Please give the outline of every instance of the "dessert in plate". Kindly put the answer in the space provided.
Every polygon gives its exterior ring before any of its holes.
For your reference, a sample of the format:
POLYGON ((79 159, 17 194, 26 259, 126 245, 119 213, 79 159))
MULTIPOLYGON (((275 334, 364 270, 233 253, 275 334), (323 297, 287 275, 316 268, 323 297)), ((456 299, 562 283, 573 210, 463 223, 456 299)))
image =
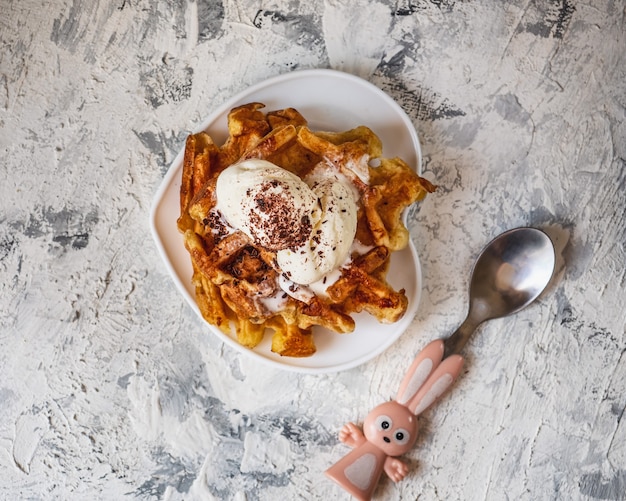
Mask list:
POLYGON ((188 136, 183 157, 180 190, 180 214, 177 223, 191 260, 195 300, 204 319, 228 335, 233 331, 240 345, 253 349, 272 331, 271 351, 282 356, 307 357, 316 352, 314 326, 320 326, 340 334, 355 331, 354 313, 366 312, 382 323, 396 323, 407 311, 408 299, 403 289, 396 290, 386 281, 391 255, 407 246, 410 238, 402 217, 405 208, 433 191, 435 187, 399 158, 383 158, 381 140, 365 125, 341 133, 311 130, 305 117, 292 107, 265 111, 263 103, 251 102, 234 107, 228 114, 228 138, 219 146, 206 131, 188 136))

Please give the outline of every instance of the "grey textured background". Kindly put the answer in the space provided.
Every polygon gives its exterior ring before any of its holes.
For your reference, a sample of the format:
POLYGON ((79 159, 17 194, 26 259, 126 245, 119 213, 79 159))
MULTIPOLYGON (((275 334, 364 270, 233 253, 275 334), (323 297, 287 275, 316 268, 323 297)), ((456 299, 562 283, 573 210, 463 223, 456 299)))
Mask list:
POLYGON ((554 237, 559 268, 547 294, 528 311, 484 325, 467 348, 468 368, 451 395, 421 418, 421 438, 407 458, 413 471, 401 484, 381 480, 377 499, 543 500, 626 499, 626 336, 625 330, 626 278, 626 28, 623 2, 536 0, 522 2, 431 0, 222 1, 96 0, 0 0, 0 150, 2 155, 0 201, 0 481, 2 499, 232 499, 236 500, 347 499, 321 472, 347 451, 335 438, 343 422, 361 420, 372 407, 393 395, 404 367, 425 341, 451 332, 465 315, 468 272, 479 249, 500 231, 525 224, 540 227, 554 237), (389 93, 410 116, 423 142, 424 174, 441 189, 410 212, 411 231, 423 265, 425 282, 421 308, 407 333, 383 355, 355 370, 322 376, 288 374, 262 366, 226 347, 210 334, 176 291, 151 241, 148 218, 153 195, 189 131, 232 94, 269 77, 302 68, 331 68, 359 75, 389 93))

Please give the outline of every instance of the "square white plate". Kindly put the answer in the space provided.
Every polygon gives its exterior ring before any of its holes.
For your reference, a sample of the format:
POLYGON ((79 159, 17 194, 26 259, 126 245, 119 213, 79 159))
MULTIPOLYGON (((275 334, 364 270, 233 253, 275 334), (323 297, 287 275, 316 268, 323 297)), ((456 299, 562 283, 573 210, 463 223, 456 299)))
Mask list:
MULTIPOLYGON (((206 130, 217 144, 221 144, 228 138, 227 115, 233 107, 251 102, 264 102, 267 111, 289 107, 296 108, 307 120, 312 130, 342 131, 366 124, 382 139, 384 157, 399 157, 421 172, 421 150, 417 134, 410 120, 397 103, 375 86, 361 78, 333 70, 317 69, 291 72, 259 83, 236 95, 214 111, 195 132, 206 130)), ((314 328, 317 351, 313 356, 305 358, 282 357, 271 352, 271 334, 267 334, 263 342, 252 350, 239 345, 234 336, 228 336, 212 325, 206 323, 207 329, 233 348, 279 368, 300 372, 317 373, 345 370, 366 362, 382 352, 398 339, 412 321, 417 310, 421 293, 421 267, 412 241, 407 248, 392 255, 388 278, 391 285, 397 289, 404 288, 409 299, 409 306, 404 317, 394 324, 381 324, 367 313, 355 314, 356 328, 352 334, 338 334, 319 327, 314 328)), ((172 163, 155 197, 151 212, 151 228, 156 245, 174 282, 193 310, 201 317, 191 280, 192 266, 176 223, 179 213, 179 195, 184 148, 172 163)))

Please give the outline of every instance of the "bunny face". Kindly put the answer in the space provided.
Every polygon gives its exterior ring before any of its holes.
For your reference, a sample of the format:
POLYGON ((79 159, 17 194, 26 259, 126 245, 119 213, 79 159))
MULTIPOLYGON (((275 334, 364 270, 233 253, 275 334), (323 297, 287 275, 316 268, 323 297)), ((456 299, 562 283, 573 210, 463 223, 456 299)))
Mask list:
POLYGON ((411 449, 417 437, 417 417, 406 407, 394 401, 390 401, 380 405, 373 409, 365 419, 363 427, 363 431, 365 436, 369 442, 375 445, 389 456, 397 456, 403 454, 411 449))

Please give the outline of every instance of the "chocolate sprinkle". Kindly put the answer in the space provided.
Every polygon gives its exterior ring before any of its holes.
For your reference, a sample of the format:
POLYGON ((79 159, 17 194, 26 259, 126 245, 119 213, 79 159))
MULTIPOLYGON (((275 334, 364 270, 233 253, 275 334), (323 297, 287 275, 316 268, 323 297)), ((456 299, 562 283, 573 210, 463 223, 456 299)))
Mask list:
POLYGON ((256 234, 251 235, 269 249, 276 251, 283 249, 294 250, 306 243, 312 230, 312 225, 309 215, 304 215, 297 219, 292 216, 298 211, 292 199, 276 189, 281 183, 276 179, 262 184, 254 201, 256 210, 251 210, 248 215, 252 224, 250 228, 257 228, 256 234))

